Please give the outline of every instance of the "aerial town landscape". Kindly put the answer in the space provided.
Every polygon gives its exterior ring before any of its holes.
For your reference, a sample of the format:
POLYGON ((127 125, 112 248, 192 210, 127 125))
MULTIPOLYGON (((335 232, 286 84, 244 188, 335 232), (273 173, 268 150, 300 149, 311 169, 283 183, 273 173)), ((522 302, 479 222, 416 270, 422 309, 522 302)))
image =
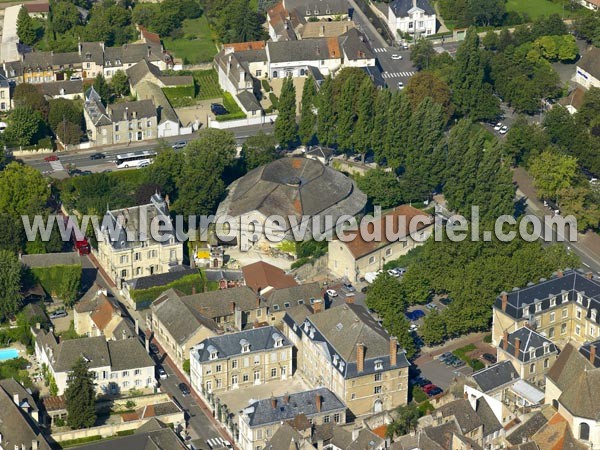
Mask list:
POLYGON ((600 449, 600 0, 100 0, 0 2, 0 324, 0 450, 195 450, 559 450, 600 449))

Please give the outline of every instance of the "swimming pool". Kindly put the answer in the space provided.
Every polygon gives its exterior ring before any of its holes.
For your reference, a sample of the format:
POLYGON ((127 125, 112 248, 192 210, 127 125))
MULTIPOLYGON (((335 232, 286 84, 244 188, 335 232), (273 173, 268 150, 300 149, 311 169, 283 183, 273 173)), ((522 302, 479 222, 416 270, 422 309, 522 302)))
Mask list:
POLYGON ((19 354, 18 350, 13 348, 6 348, 4 349, 0 349, 0 361, 5 361, 11 359, 18 358, 19 354))

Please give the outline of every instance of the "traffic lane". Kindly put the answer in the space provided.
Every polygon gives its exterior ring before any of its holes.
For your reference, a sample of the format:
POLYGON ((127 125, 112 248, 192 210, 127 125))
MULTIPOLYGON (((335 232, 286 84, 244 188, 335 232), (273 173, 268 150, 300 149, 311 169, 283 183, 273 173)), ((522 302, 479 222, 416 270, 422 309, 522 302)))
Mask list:
POLYGON ((349 4, 353 10, 352 20, 359 25, 359 29, 367 36, 367 40, 374 46, 386 46, 387 42, 383 38, 377 31, 373 25, 370 21, 354 1, 355 0, 349 0, 349 4))

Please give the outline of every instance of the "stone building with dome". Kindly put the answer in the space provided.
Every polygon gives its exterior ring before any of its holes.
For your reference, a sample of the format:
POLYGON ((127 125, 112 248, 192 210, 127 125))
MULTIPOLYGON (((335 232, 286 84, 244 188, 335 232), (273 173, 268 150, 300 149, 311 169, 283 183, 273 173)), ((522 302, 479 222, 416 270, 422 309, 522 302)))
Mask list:
POLYGON ((319 161, 302 157, 289 157, 280 159, 254 169, 230 185, 226 199, 219 206, 216 217, 230 216, 234 225, 228 234, 238 236, 237 245, 244 251, 253 246, 266 246, 270 244, 264 233, 255 241, 238 238, 242 235, 249 236, 255 232, 251 222, 259 224, 264 230, 281 230, 287 240, 310 239, 313 235, 313 231, 324 233, 332 230, 340 216, 356 216, 363 213, 368 198, 350 178, 319 161), (302 237, 294 236, 292 228, 299 229, 303 217, 309 219, 307 228, 302 237), (282 220, 274 226, 268 219, 277 216, 282 220))

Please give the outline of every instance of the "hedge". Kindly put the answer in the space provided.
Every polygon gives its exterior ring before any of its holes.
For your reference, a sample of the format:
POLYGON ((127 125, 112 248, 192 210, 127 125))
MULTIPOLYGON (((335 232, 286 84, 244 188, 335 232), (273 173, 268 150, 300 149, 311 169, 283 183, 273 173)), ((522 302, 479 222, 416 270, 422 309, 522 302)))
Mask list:
POLYGON ((241 108, 239 106, 231 94, 227 92, 223 92, 223 105, 227 110, 230 114, 234 114, 238 112, 242 112, 241 108))
POLYGON ((85 443, 97 441, 102 440, 102 436, 97 435, 95 436, 90 436, 76 439, 68 440, 63 441, 59 443, 60 448, 65 448, 85 443))
POLYGON ((187 275, 173 282, 166 285, 153 287, 148 289, 134 290, 130 291, 130 295, 134 302, 139 305, 141 303, 148 303, 148 305, 157 298, 159 297, 162 292, 171 288, 181 291, 185 294, 188 295, 192 294, 192 291, 195 286, 197 292, 203 292, 205 284, 199 272, 198 274, 187 275))
POLYGON ((78 264, 73 265, 57 265, 49 267, 43 267, 31 268, 31 271, 35 278, 35 281, 39 282, 46 292, 53 296, 63 299, 68 304, 74 302, 81 288, 82 265, 78 264))
POLYGON ((247 116, 244 112, 240 111, 241 112, 237 112, 223 115, 216 116, 216 120, 217 122, 221 122, 233 120, 243 119, 247 118, 247 116))

